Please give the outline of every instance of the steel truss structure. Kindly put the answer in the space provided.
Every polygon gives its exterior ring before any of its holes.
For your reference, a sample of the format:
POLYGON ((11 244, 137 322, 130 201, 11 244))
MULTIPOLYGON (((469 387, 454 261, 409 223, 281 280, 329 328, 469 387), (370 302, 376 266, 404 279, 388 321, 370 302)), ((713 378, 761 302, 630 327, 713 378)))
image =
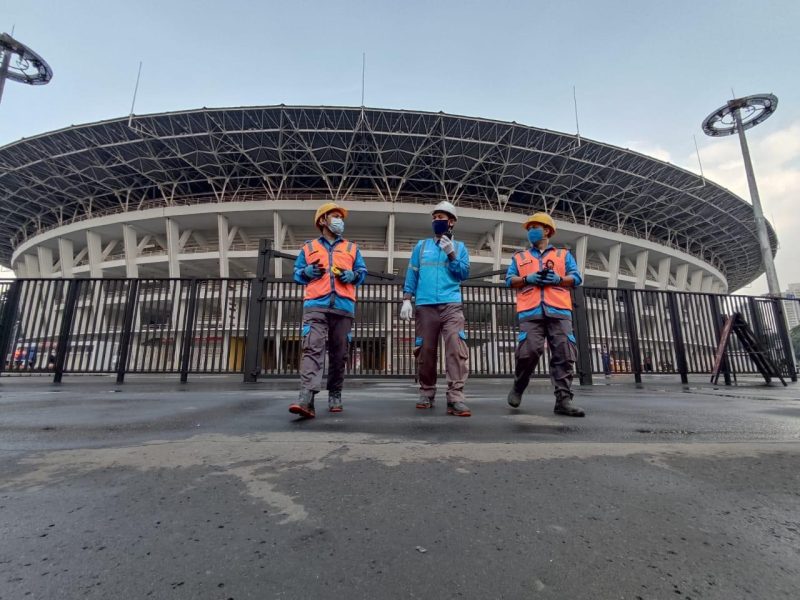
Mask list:
MULTIPOLYGON (((338 200, 364 195, 394 202, 410 198, 437 198, 490 210, 525 212, 544 209, 558 219, 633 236, 692 254, 724 272, 732 291, 758 277, 762 268, 752 206, 729 191, 681 168, 631 151, 587 139, 513 123, 427 112, 338 107, 282 106, 206 109, 124 118, 76 126, 19 141, 0 148, 0 263, 8 265, 15 247, 39 233, 73 222, 146 207, 259 198, 274 200, 311 195, 338 200)), ((773 255, 777 248, 777 238, 771 226, 769 232, 773 255)))

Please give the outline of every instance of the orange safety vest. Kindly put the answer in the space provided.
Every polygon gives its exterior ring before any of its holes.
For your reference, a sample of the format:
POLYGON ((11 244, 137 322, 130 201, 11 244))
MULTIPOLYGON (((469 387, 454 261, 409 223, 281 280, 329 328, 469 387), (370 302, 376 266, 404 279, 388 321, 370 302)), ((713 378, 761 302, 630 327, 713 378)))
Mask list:
MULTIPOLYGON (((542 286, 535 286, 526 284, 523 288, 519 289, 516 296, 516 309, 518 313, 532 310, 543 303, 550 307, 565 310, 572 310, 572 301, 571 294, 568 288, 554 285, 542 286)), ((566 269, 567 249, 556 249, 551 247, 545 250, 541 257, 537 259, 527 250, 515 253, 513 259, 516 264, 519 275, 523 277, 539 272, 547 266, 563 278, 567 276, 566 269)))
POLYGON ((333 291, 338 296, 354 301, 356 300, 356 286, 352 283, 344 283, 337 275, 333 273, 332 266, 340 270, 352 270, 356 259, 357 247, 355 243, 343 240, 336 242, 330 252, 319 239, 306 242, 303 249, 307 265, 318 261, 320 268, 325 270, 323 276, 308 283, 305 287, 304 300, 311 300, 327 296, 333 291))

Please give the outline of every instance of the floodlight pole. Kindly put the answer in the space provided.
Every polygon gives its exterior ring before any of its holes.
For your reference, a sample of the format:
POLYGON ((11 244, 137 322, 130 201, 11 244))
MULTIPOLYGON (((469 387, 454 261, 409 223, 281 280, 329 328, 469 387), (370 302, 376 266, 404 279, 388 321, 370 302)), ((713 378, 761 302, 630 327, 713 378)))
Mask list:
POLYGON ((8 75, 11 58, 11 52, 4 52, 3 55, 2 64, 0 64, 0 100, 1 102, 5 83, 8 75))
MULTIPOLYGON (((731 106, 741 147, 751 200, 753 206, 757 232, 770 296, 777 297, 781 296, 781 291, 772 253, 767 229, 748 146, 740 112, 741 106, 731 106)), ((729 102, 729 106, 738 101, 734 100, 729 102)))
POLYGON ((781 297, 781 292, 773 257, 768 233, 745 134, 745 130, 760 124, 774 113, 777 108, 778 98, 772 94, 759 94, 731 100, 704 119, 702 126, 704 133, 713 137, 738 134, 754 213, 756 230, 770 296, 781 297), (742 116, 742 110, 746 111, 744 120, 742 116))

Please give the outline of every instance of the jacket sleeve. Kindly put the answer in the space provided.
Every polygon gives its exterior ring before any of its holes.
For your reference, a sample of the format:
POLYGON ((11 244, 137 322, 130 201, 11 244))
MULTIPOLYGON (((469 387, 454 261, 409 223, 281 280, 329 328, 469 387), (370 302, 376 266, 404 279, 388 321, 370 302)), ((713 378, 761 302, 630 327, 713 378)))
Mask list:
POLYGON ((470 268, 469 256, 465 245, 459 242, 457 245, 457 251, 455 259, 448 261, 447 267, 455 277, 457 280, 462 281, 469 276, 470 268))
POLYGON ((505 280, 506 287, 511 287, 511 277, 518 277, 519 273, 516 261, 512 256, 512 260, 508 268, 506 273, 505 280))
POLYGON ((356 255, 354 263, 353 270, 356 275, 356 278, 354 282, 355 286, 360 286, 364 281, 367 274, 367 268, 359 249, 357 247, 356 251, 356 255))
POLYGON ((565 268, 567 276, 573 277, 575 287, 581 285, 583 281, 576 261, 571 252, 567 252, 565 259, 565 268))
POLYGON ((416 295, 417 286, 419 278, 420 252, 423 241, 419 241, 412 252, 406 274, 403 292, 412 295, 416 295))
POLYGON ((294 265, 294 273, 293 277, 294 281, 300 284, 305 285, 309 283, 309 281, 303 272, 307 264, 305 253, 302 248, 296 259, 294 265))

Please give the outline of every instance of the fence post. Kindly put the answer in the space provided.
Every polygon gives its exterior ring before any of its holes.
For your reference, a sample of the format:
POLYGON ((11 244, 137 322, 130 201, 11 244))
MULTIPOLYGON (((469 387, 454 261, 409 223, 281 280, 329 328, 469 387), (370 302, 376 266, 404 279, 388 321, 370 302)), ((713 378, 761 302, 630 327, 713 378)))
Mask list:
MULTIPOLYGON (((13 340, 17 319, 17 312, 20 293, 20 288, 23 282, 16 280, 11 282, 7 290, 2 313, 0 316, 0 373, 2 373, 6 364, 6 359, 9 353, 9 346, 13 340)), ((13 362, 13 355, 11 359, 13 362)))
MULTIPOLYGON (((715 333, 715 340, 717 344, 719 344, 723 328, 722 314, 717 301, 717 297, 713 295, 709 295, 708 297, 711 308, 715 333)), ((726 349, 726 353, 722 357, 722 362, 721 366, 724 377, 725 385, 730 387, 731 383, 731 372, 726 349)), ((732 314, 727 316, 732 319, 732 314)))
POLYGON ((642 382, 641 375, 642 370, 640 349, 636 324, 635 304, 633 300, 633 290, 627 289, 621 289, 622 297, 626 315, 626 322, 632 365, 636 383, 638 384, 642 382))
POLYGON ((244 371, 244 382, 249 383, 256 382, 261 372, 263 352, 264 329, 266 317, 267 281, 272 260, 272 241, 265 239, 260 239, 256 278, 250 289, 244 371))
POLYGON ((54 383, 60 383, 62 379, 66 357, 69 345, 69 338, 74 320, 80 288, 82 284, 82 280, 78 279, 70 279, 67 284, 68 288, 64 307, 56 352, 56 357, 54 368, 54 383))
POLYGON ((187 383, 194 335, 194 326, 196 310, 197 292, 197 278, 192 278, 190 282, 188 303, 183 331, 183 335, 181 355, 181 364, 180 379, 181 383, 187 383))
POLYGON ((772 298, 773 309, 778 331, 784 350, 784 363, 789 371, 789 376, 792 382, 797 382, 797 371, 794 353, 787 321, 784 309, 782 298, 772 298))
POLYGON ((688 384, 688 370, 685 347, 682 328, 680 323, 677 302, 678 293, 673 292, 667 292, 667 300, 674 348, 676 361, 682 384, 688 384))
POLYGON ((123 321, 123 328, 120 345, 117 368, 117 384, 123 384, 129 356, 130 346, 132 336, 133 322, 138 301, 138 295, 139 279, 130 279, 128 293, 123 321))
POLYGON ((593 385, 592 361, 588 312, 585 291, 581 286, 573 288, 573 319, 578 352, 578 362, 577 367, 580 385, 593 385))

